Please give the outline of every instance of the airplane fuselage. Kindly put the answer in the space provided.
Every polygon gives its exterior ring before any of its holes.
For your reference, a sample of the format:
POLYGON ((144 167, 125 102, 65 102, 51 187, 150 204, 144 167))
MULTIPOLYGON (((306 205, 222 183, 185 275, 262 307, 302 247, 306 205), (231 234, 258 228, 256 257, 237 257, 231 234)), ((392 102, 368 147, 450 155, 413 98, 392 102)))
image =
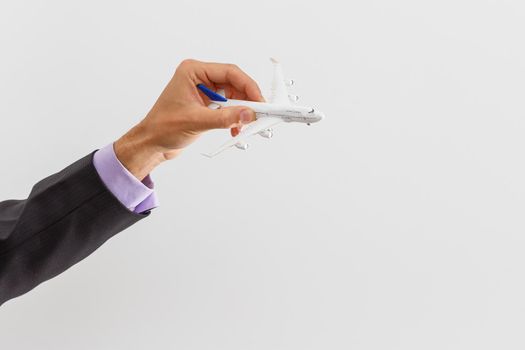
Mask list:
POLYGON ((248 107, 255 111, 257 118, 266 117, 270 116, 280 118, 285 122, 296 122, 309 124, 317 122, 323 119, 324 114, 309 107, 293 105, 282 105, 270 103, 249 101, 228 99, 226 102, 218 101, 212 101, 222 107, 237 106, 243 106, 248 107))

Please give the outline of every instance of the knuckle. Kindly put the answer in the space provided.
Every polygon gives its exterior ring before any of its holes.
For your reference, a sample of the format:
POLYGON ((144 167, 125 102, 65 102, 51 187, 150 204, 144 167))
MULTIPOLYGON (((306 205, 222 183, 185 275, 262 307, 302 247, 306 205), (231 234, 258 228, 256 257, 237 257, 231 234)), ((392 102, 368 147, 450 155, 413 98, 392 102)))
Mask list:
POLYGON ((185 68, 190 67, 196 64, 198 62, 194 59, 184 59, 180 64, 179 66, 185 68))

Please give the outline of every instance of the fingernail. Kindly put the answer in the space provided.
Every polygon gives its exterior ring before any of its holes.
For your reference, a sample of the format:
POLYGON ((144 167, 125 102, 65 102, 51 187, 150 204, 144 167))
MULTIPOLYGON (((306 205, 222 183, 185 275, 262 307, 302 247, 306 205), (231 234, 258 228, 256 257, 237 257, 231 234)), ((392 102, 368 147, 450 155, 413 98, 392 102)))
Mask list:
POLYGON ((251 122, 252 120, 252 115, 251 111, 244 109, 246 110, 242 110, 240 114, 240 122, 243 124, 247 124, 251 122))

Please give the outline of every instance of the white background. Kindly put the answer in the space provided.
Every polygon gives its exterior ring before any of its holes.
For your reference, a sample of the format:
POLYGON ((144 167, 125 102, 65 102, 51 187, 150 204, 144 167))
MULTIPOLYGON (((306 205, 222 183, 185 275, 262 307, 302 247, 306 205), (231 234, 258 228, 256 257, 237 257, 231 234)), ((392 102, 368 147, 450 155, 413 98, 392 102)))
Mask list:
POLYGON ((256 137, 249 152, 232 150, 211 161, 199 155, 225 141, 229 134, 223 131, 206 134, 180 157, 153 172, 161 205, 150 217, 110 240, 85 261, 0 308, 0 348, 7 349, 523 349, 525 320, 525 186, 524 181, 525 9, 521 1, 288 1, 119 1, 14 1, 0 3, 0 199, 25 198, 35 182, 114 140, 144 116, 183 58, 237 63, 267 90, 271 76, 270 55, 281 59, 286 76, 294 78, 301 102, 324 111, 327 118, 315 126, 283 125, 271 141, 256 137))

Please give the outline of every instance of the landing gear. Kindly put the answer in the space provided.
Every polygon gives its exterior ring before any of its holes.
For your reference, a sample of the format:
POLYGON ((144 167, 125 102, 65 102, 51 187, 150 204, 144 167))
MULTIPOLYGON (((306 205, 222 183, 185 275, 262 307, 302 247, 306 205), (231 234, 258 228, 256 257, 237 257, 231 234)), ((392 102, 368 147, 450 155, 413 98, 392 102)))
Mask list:
POLYGON ((265 138, 269 139, 273 137, 273 130, 270 128, 263 130, 258 133, 261 136, 265 138))

